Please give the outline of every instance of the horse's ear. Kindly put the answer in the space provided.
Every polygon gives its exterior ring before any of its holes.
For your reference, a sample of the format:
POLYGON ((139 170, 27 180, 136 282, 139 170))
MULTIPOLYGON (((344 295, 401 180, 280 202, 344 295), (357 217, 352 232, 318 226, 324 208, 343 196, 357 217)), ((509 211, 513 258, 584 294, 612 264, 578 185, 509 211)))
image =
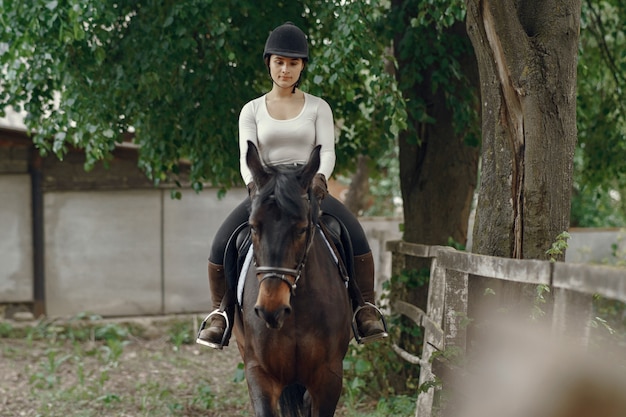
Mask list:
POLYGON ((253 142, 247 140, 248 147, 246 155, 246 163, 252 174, 253 180, 257 186, 258 189, 267 182, 268 174, 267 174, 263 165, 257 148, 253 142))
POLYGON ((308 188, 312 181, 319 168, 320 164, 320 155, 321 145, 317 145, 312 151, 310 155, 309 159, 307 163, 304 167, 302 172, 301 181, 303 188, 308 188))

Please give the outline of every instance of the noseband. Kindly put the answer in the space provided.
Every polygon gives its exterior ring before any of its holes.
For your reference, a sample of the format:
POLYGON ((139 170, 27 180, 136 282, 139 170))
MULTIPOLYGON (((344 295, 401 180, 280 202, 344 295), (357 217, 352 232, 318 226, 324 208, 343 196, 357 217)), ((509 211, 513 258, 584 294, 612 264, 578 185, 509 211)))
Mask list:
MULTIPOLYGON (((278 279, 280 280, 289 286, 291 295, 295 297, 295 292, 297 288, 297 284, 302 274, 306 261, 308 253, 313 241, 313 224, 311 207, 309 195, 304 193, 301 197, 307 201, 308 207, 308 223, 305 247, 302 257, 296 268, 296 269, 280 267, 266 266, 256 266, 257 275, 263 275, 259 282, 259 285, 268 279, 278 279), (293 281, 288 278, 293 277, 293 281)), ((256 265, 256 257, 254 261, 256 265)))
POLYGON ((285 283, 290 287, 290 291, 292 295, 295 295, 295 291, 297 288, 297 283, 301 276, 301 272, 304 265, 301 262, 297 269, 274 267, 269 266, 267 267, 257 267, 256 270, 258 275, 263 275, 260 281, 260 285, 264 281, 268 279, 279 279, 285 283), (294 277, 293 282, 287 277, 294 277))

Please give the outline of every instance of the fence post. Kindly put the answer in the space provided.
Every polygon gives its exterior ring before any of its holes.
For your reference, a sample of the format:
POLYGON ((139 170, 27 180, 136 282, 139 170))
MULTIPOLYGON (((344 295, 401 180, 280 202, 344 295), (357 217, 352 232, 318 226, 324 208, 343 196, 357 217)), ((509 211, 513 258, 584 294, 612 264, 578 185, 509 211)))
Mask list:
MULTIPOLYGON (((468 311, 469 279, 471 274, 473 285, 476 278, 482 277, 511 285, 551 285, 554 300, 551 315, 553 337, 567 338, 566 342, 574 342, 579 349, 585 349, 589 343, 591 322, 593 315, 593 293, 607 298, 626 302, 626 283, 624 269, 562 263, 552 264, 544 261, 530 260, 519 260, 463 253, 445 247, 418 245, 396 241, 388 242, 387 249, 393 253, 393 271, 397 274, 404 269, 410 257, 431 258, 430 281, 426 312, 413 307, 419 314, 409 314, 408 317, 420 317, 418 324, 424 327, 424 341, 421 358, 411 355, 409 362, 420 365, 419 389, 429 388, 417 394, 415 417, 430 417, 433 413, 433 405, 437 405, 442 416, 447 414, 446 403, 435 401, 434 394, 440 389, 455 391, 457 381, 452 378, 463 364, 466 356, 468 311), (433 361, 433 353, 443 351, 450 367, 442 360, 433 361), (428 383, 435 380, 436 375, 443 383, 443 387, 428 383)), ((508 288, 503 285, 503 293, 508 288)))
POLYGON ((445 338, 445 344, 446 348, 453 346, 459 349, 459 354, 464 355, 466 348, 466 325, 468 310, 468 274, 462 272, 451 270, 447 270, 445 274, 446 283, 445 288, 444 324, 445 338))
POLYGON ((391 275, 396 276, 400 275, 405 268, 406 262, 406 256, 398 251, 398 247, 401 241, 388 241, 387 244, 387 250, 392 252, 391 275))
MULTIPOLYGON (((427 307, 427 318, 436 326, 440 329, 443 327, 443 316, 445 296, 445 288, 446 284, 445 269, 439 267, 437 257, 439 250, 433 247, 430 254, 432 256, 427 307)), ((422 357, 422 363, 420 368, 419 381, 419 388, 423 387, 423 384, 431 382, 435 380, 435 376, 432 369, 432 356, 437 350, 442 348, 443 341, 442 334, 437 335, 433 332, 428 331, 428 326, 424 326, 425 330, 421 359, 422 357)), ((435 386, 431 385, 426 391, 418 394, 416 402, 416 410, 415 417, 431 417, 435 391, 435 386)))

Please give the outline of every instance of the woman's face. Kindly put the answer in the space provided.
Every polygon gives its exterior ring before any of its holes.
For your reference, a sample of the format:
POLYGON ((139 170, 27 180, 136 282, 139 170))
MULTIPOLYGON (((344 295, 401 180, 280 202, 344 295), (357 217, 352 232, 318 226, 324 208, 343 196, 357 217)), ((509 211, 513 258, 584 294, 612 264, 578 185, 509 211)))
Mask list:
POLYGON ((304 67, 304 61, 300 58, 289 58, 276 55, 271 55, 269 61, 269 65, 271 77, 278 86, 285 88, 291 87, 295 83, 297 82, 304 67))

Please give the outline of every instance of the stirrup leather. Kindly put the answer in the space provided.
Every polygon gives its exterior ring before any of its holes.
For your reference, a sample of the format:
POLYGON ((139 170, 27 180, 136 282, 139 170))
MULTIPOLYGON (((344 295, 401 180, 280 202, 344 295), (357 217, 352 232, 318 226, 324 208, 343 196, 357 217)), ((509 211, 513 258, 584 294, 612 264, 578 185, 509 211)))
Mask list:
POLYGON ((358 344, 364 344, 376 340, 388 337, 388 330, 387 326, 386 321, 382 312, 377 306, 369 302, 364 302, 364 304, 356 308, 353 314, 352 323, 352 327, 355 339, 358 344), (383 332, 374 334, 369 336, 364 336, 360 334, 356 321, 356 317, 359 311, 365 308, 373 308, 377 313, 383 325, 383 332))
POLYGON ((229 341, 232 329, 230 321, 227 312, 216 309, 210 313, 203 321, 201 324, 197 334, 196 343, 216 349, 222 350, 224 346, 227 346, 229 341), (225 319, 226 327, 223 334, 221 342, 219 344, 200 339, 200 333, 206 328, 207 324, 212 317, 217 315, 221 316, 225 319))

